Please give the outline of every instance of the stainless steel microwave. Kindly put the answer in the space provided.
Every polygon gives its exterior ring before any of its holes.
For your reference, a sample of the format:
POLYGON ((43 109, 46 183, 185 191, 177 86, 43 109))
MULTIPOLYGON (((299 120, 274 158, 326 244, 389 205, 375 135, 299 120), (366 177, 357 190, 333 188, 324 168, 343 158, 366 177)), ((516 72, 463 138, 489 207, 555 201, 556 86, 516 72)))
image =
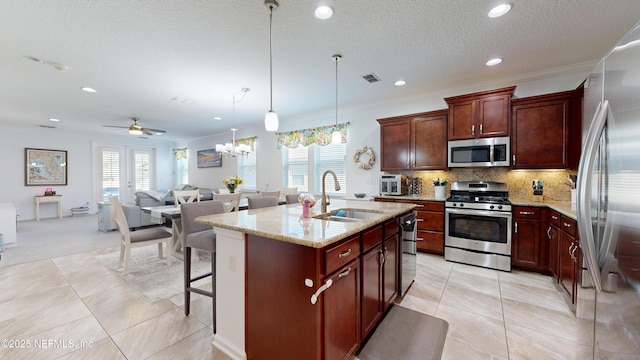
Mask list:
POLYGON ((457 140, 448 142, 448 167, 481 167, 504 166, 509 166, 510 148, 510 137, 494 137, 492 138, 485 138, 466 140, 457 140))

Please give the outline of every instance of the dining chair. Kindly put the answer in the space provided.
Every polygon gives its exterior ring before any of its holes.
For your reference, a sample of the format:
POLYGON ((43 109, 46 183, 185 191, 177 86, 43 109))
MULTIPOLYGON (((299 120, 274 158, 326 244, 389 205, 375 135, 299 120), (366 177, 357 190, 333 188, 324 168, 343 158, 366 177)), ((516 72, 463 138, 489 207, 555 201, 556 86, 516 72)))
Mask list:
POLYGON ((288 188, 283 188, 281 192, 284 194, 289 194, 296 193, 298 192, 297 187, 286 187, 288 188))
POLYGON ((255 209, 267 207, 277 206, 278 204, 278 198, 277 198, 273 196, 258 196, 254 197, 251 197, 247 198, 248 204, 248 209, 255 209))
POLYGON ((239 207, 240 200, 242 193, 235 193, 233 194, 214 194, 213 200, 219 200, 223 202, 224 206, 225 212, 238 211, 239 207))
POLYGON ((260 191, 259 194, 259 196, 270 196, 275 197, 279 199, 281 192, 279 191, 267 192, 269 191, 260 191))
MULTIPOLYGON (((200 194, 198 189, 193 190, 172 190, 174 201, 174 206, 178 207, 182 204, 186 203, 199 202, 200 200, 200 194)), ((175 233, 176 234, 175 239, 174 250, 178 251, 184 244, 184 236, 183 234, 181 218, 173 218, 172 221, 172 226, 175 233)))
POLYGON ((200 195, 199 190, 172 190, 173 194, 174 201, 174 205, 177 207, 184 203, 190 203, 196 201, 200 201, 200 195))
POLYGON ((163 243, 166 243, 167 254, 166 256, 168 266, 172 265, 173 235, 162 227, 156 227, 138 230, 131 232, 126 219, 122 205, 117 197, 110 197, 111 204, 115 211, 115 217, 121 237, 120 242, 121 242, 120 253, 118 268, 122 266, 124 261, 123 275, 128 274, 131 254, 131 249, 134 247, 146 246, 157 243, 159 259, 163 257, 163 243))
POLYGON ((213 333, 216 334, 216 301, 215 297, 216 289, 216 279, 215 275, 216 261, 216 235, 213 229, 208 225, 195 222, 195 218, 200 216, 223 213, 225 213, 224 202, 217 200, 196 202, 180 204, 183 227, 183 232, 185 244, 184 251, 184 306, 185 316, 188 316, 190 312, 190 294, 192 292, 211 297, 212 301, 213 323, 213 333), (211 271, 207 273, 202 274, 192 277, 191 272, 191 258, 192 248, 209 252, 211 259, 211 271), (199 280, 211 276, 212 286, 212 290, 208 291, 191 285, 194 282, 199 280))
POLYGON ((289 204, 295 204, 299 203, 299 194, 295 193, 296 194, 285 194, 286 203, 289 204))

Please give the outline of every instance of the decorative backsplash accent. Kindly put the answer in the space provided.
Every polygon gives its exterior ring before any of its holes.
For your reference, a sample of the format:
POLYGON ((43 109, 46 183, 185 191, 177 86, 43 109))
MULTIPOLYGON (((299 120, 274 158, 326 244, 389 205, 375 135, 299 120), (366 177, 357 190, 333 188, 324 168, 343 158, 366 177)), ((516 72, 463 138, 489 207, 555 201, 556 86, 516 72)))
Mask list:
MULTIPOLYGON (((461 168, 451 169, 447 171, 428 171, 414 172, 411 176, 422 178, 423 184, 431 184, 432 178, 445 178, 449 180, 449 184, 446 190, 446 196, 449 196, 450 190, 450 183, 456 181, 475 181, 479 180, 501 182, 508 183, 509 199, 529 199, 532 192, 531 186, 533 179, 538 179, 544 181, 544 199, 547 201, 570 201, 571 197, 570 193, 571 187, 569 179, 569 175, 575 175, 577 171, 563 170, 510 170, 507 168, 498 167, 484 168, 461 168)), ((433 186, 423 185, 422 190, 422 196, 431 197, 435 196, 435 190, 433 186)))

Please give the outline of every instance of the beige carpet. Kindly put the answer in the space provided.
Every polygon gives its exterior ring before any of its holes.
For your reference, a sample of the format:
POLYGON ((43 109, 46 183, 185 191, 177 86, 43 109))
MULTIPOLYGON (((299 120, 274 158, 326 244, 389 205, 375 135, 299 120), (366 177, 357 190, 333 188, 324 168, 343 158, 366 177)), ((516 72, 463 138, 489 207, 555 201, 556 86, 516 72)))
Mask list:
MULTIPOLYGON (((133 289, 152 303, 178 295, 183 293, 183 261, 175 256, 172 266, 167 266, 166 258, 158 258, 157 245, 145 246, 131 249, 131 257, 128 275, 122 275, 122 268, 118 268, 119 255, 119 251, 111 253, 95 256, 96 260, 108 268, 133 289)), ((201 274, 210 271, 210 258, 208 253, 201 253, 199 260, 192 262, 192 274, 201 274)), ((202 282, 211 282, 210 277, 202 280, 202 282)), ((194 250, 191 254, 195 254, 194 250)))

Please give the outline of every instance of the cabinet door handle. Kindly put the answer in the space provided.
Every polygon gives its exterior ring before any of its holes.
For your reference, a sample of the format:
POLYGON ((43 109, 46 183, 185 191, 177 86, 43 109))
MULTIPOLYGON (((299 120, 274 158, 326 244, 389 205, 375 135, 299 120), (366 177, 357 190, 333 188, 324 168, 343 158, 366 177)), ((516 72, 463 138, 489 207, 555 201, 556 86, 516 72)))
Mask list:
POLYGON ((552 239, 552 235, 551 234, 552 229, 553 228, 549 227, 548 226, 547 235, 550 240, 552 239))
POLYGON ((554 215, 551 216, 553 220, 558 220, 558 217, 554 215))
POLYGON ((351 249, 348 249, 348 250, 338 255, 340 259, 341 258, 346 257, 350 255, 351 251, 351 249))
POLYGON ((569 248, 568 250, 569 252, 570 257, 574 260, 574 263, 576 260, 574 256, 575 246, 576 246, 575 243, 572 243, 569 248))
POLYGON ((384 265, 385 260, 385 256, 381 250, 379 252, 379 258, 380 268, 382 269, 384 265))
POLYGON ((311 297, 310 302, 311 300, 311 304, 316 304, 318 297, 321 293, 327 289, 332 286, 333 282, 330 278, 329 280, 319 288, 316 291, 311 297))
POLYGON ((479 129, 479 133, 482 134, 483 134, 483 124, 480 124, 479 129))
POLYGON ((425 206, 423 205, 417 205, 414 207, 418 208, 422 208, 425 206))
POLYGON ((416 219, 416 222, 424 222, 424 219, 416 219))
POLYGON ((535 212, 525 211, 520 211, 519 213, 522 215, 533 215, 534 213, 535 212))
POLYGON ((475 136, 475 125, 472 125, 471 131, 471 135, 474 136, 475 136))
POLYGON ((422 238, 416 238, 416 241, 424 241, 424 239, 422 238))
POLYGON ((576 244, 571 252, 571 256, 575 263, 578 259, 577 258, 575 255, 575 253, 579 246, 576 244))
POLYGON ((514 228, 515 226, 514 233, 518 233, 518 225, 517 221, 515 222, 514 223, 514 228))
POLYGON ((571 224, 564 222, 563 221, 563 225, 568 228, 572 227, 571 226, 571 224))
POLYGON ((348 269, 338 275, 339 278, 341 278, 345 277, 349 275, 351 271, 351 270, 350 266, 348 269))
POLYGON ((516 154, 512 155, 512 165, 516 165, 516 155, 514 155, 516 154))

